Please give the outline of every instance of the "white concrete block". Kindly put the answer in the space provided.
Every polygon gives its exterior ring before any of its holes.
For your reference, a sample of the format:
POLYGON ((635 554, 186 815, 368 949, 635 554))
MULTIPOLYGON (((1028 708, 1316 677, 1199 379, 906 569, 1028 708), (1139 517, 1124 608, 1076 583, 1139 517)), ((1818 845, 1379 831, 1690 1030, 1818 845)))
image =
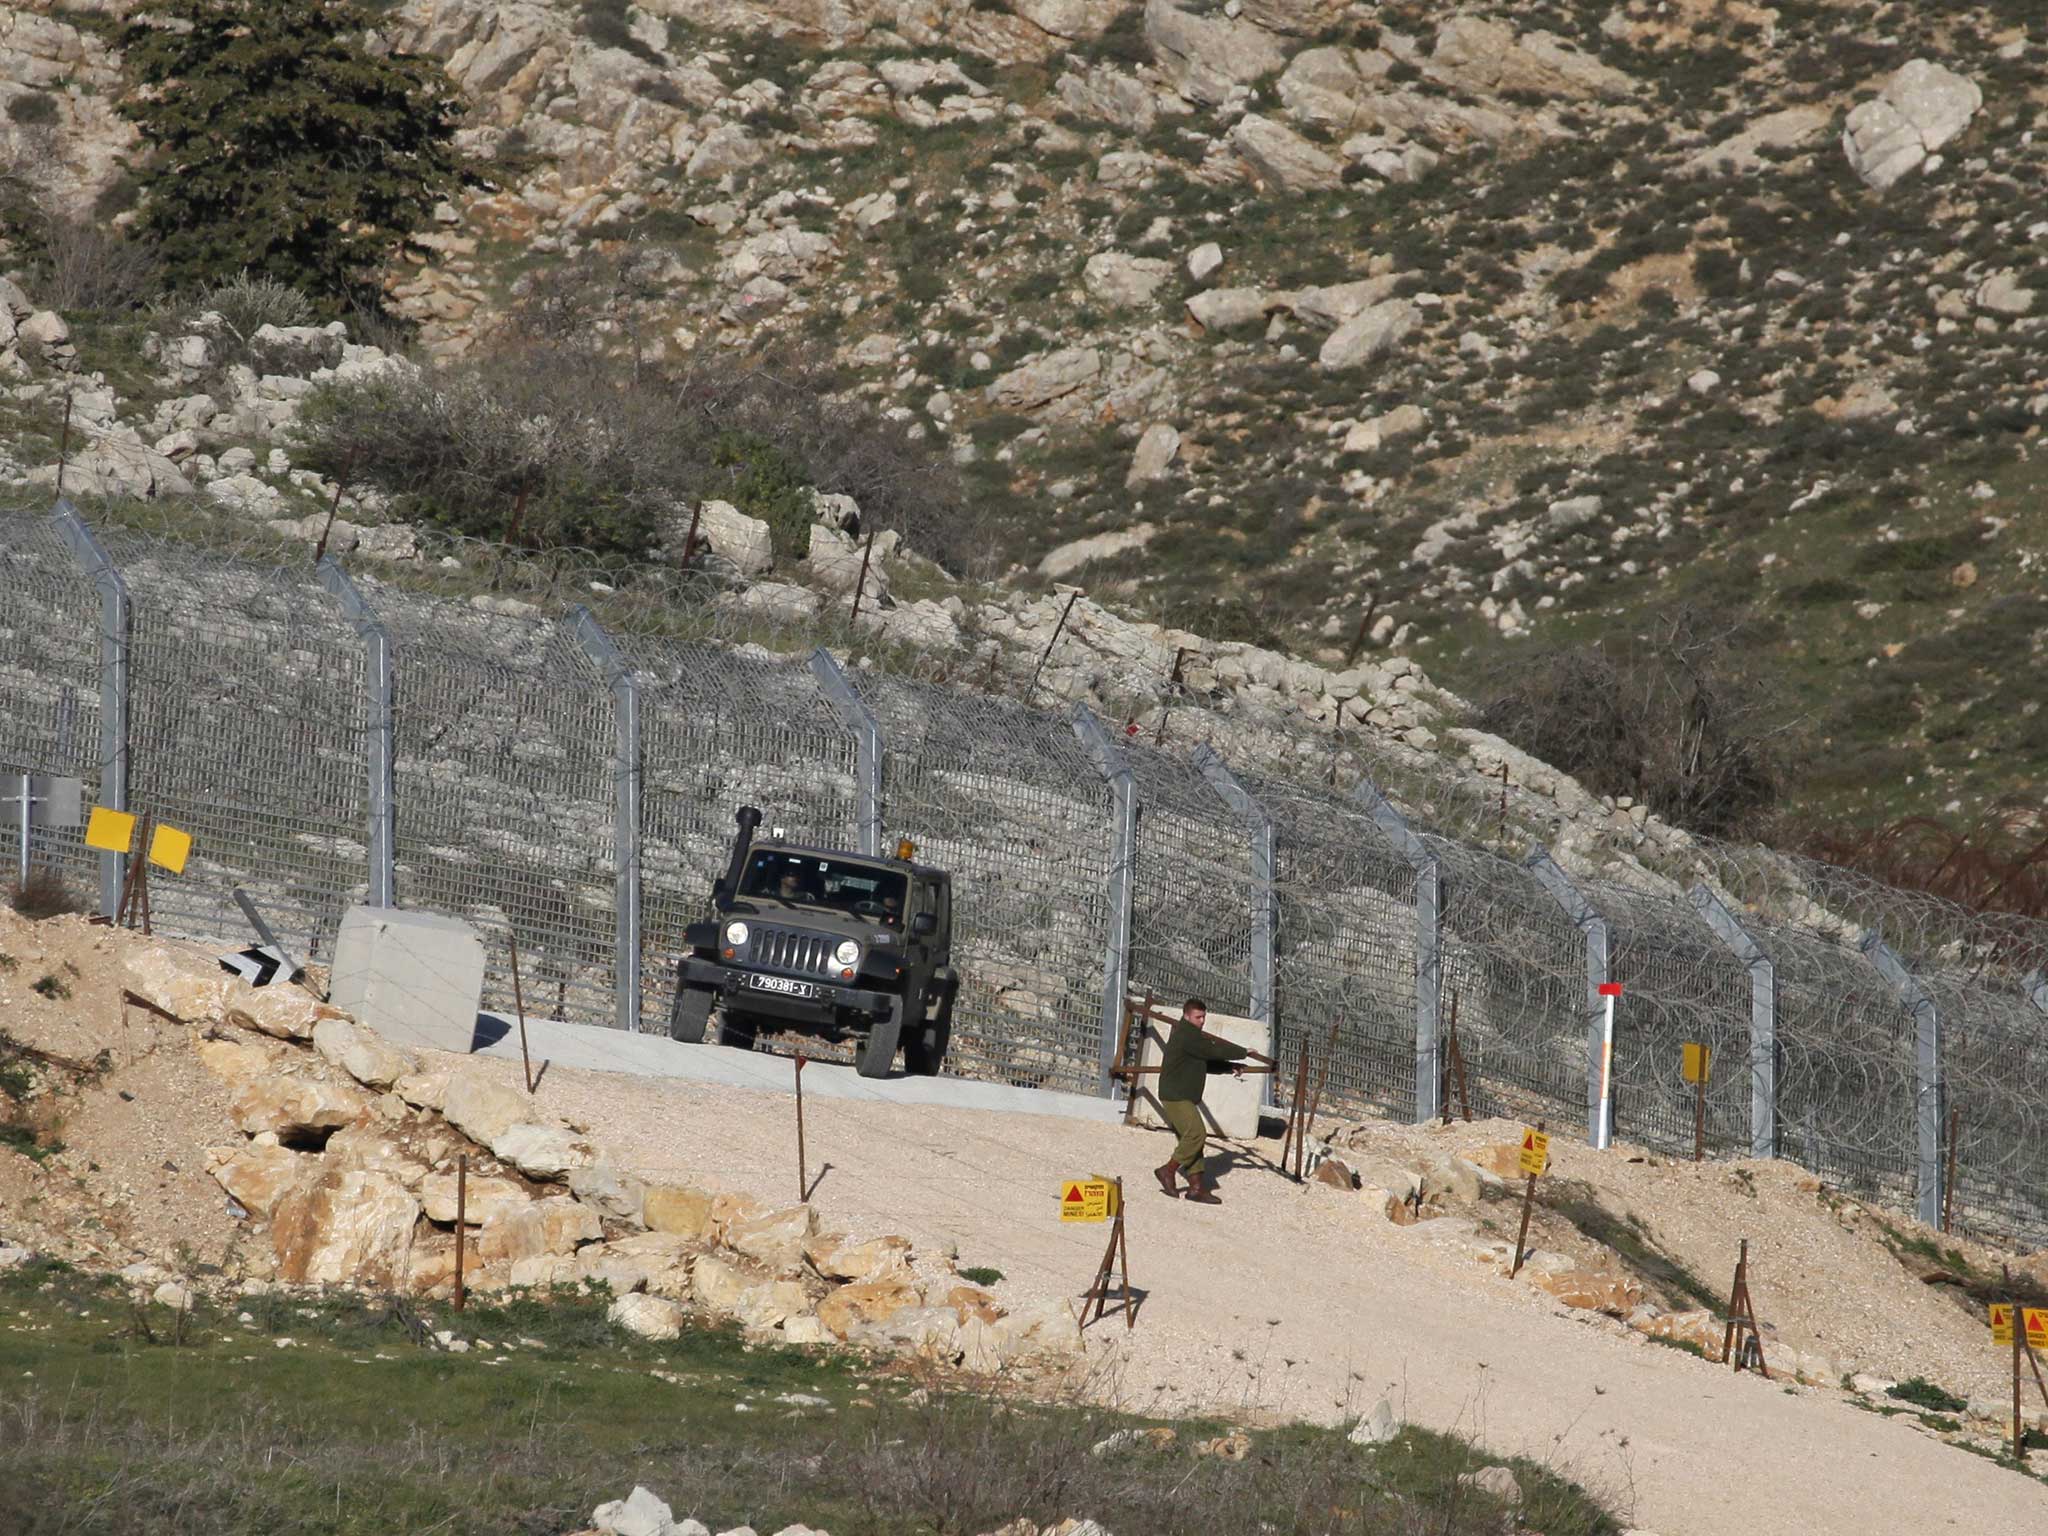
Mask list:
POLYGON ((485 969, 483 945, 467 923, 434 913, 353 906, 343 916, 332 968, 331 1001, 395 1045, 467 1052, 473 1047, 485 969))
MULTIPOLYGON (((1202 1107, 1212 1133, 1234 1140, 1249 1141, 1257 1137, 1267 1078, 1264 1074, 1248 1073, 1242 1080, 1227 1072, 1208 1076, 1202 1107)), ((1262 1022, 1212 1011, 1207 1014, 1207 1032, 1267 1055, 1272 1055, 1270 1028, 1262 1022)), ((1142 1076, 1139 1102, 1133 1117, 1135 1123, 1152 1127, 1164 1127, 1153 1091, 1156 1076, 1142 1076)), ((1164 1041, 1170 1025, 1153 1024, 1146 1027, 1138 1065, 1157 1068, 1162 1062, 1164 1041)))

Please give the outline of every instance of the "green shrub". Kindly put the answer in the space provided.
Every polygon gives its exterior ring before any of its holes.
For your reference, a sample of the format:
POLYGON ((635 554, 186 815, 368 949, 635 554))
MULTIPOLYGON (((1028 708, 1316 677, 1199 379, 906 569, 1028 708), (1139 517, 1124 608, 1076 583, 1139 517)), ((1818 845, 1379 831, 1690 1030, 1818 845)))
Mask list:
POLYGON ((1915 1376, 1885 1389, 1888 1397, 1939 1413, 1963 1412, 1968 1406, 1966 1400, 1921 1377, 1915 1376))
POLYGON ((55 123, 60 115, 55 95, 42 91, 30 91, 10 99, 6 109, 9 120, 23 126, 47 125, 55 123))

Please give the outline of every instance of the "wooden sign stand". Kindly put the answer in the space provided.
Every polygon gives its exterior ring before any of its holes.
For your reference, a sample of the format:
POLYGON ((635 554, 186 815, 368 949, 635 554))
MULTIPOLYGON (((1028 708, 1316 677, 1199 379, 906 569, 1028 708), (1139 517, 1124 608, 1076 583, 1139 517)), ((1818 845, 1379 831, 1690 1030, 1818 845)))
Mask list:
MULTIPOLYGON (((1527 1248, 1527 1237, 1531 1219, 1534 1193, 1539 1175, 1532 1172, 1526 1175, 1525 1194, 1514 1255, 1510 1275, 1511 1279, 1517 1276, 1522 1265, 1527 1248)), ((1536 1128, 1539 1133, 1547 1132, 1547 1122, 1539 1121, 1536 1128)))
POLYGON ((148 883, 149 851, 153 818, 152 813, 144 812, 141 818, 135 845, 123 885, 115 916, 115 925, 127 927, 138 918, 145 936, 152 936, 150 901, 148 883))
POLYGON ((1767 1381, 1772 1379, 1764 1359, 1761 1336, 1755 1317, 1747 1277, 1747 1256, 1748 1242, 1745 1238, 1741 1243, 1724 1333, 1722 1363, 1732 1364, 1734 1370, 1756 1369, 1767 1381))
POLYGON ((1451 995, 1451 1010, 1439 1087, 1439 1097, 1443 1126, 1451 1125, 1450 1091, 1454 1080, 1462 1119, 1467 1123, 1472 1121, 1466 1068, 1458 1033, 1459 994, 1454 990, 1451 995))
POLYGON ((1302 1164, 1307 1132, 1308 1110, 1308 1056, 1305 1049, 1298 1058, 1286 1129, 1279 1159, 1281 1170, 1299 1184, 1303 1179, 1302 1164), (1289 1168, 1291 1150, 1294 1167, 1289 1168))
POLYGON ((1102 1318, 1112 1295, 1116 1296, 1128 1330, 1135 1327, 1136 1301, 1131 1289, 1128 1272, 1128 1255, 1122 1179, 1111 1180, 1116 1206, 1107 1247, 1090 1286, 1081 1296, 1083 1327, 1102 1318), (1089 1317, 1087 1302, 1095 1301, 1094 1317, 1089 1317))

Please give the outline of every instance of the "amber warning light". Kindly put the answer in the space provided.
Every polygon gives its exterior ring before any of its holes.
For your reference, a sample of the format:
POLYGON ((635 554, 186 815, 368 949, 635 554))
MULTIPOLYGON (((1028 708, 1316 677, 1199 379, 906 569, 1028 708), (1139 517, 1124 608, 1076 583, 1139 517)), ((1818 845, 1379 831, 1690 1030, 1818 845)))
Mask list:
POLYGON ((896 856, 899 860, 908 861, 915 857, 916 846, 912 840, 906 838, 899 840, 896 850, 896 856))

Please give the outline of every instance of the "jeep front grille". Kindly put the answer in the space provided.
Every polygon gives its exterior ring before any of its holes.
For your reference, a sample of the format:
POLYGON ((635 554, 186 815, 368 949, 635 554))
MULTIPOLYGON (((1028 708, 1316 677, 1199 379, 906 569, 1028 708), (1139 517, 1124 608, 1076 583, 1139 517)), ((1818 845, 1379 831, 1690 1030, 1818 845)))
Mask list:
POLYGON ((750 958, 759 965, 795 974, 826 975, 837 941, 830 937, 795 930, 757 926, 754 931, 750 958))

